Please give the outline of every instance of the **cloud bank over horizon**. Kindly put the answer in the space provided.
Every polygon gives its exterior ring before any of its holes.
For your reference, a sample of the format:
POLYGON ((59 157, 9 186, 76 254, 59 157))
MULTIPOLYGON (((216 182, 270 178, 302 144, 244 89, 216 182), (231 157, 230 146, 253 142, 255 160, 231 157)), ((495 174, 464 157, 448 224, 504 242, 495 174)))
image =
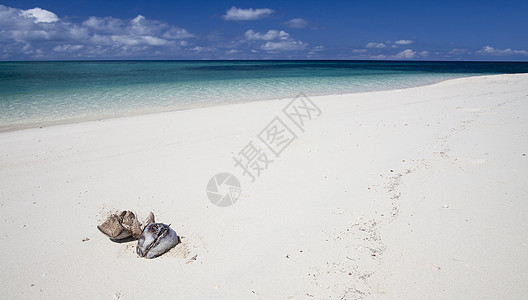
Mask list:
POLYGON ((0 57, 5 59, 18 53, 23 57, 38 59, 50 59, 63 57, 78 58, 120 57, 127 58, 149 53, 153 49, 161 46, 165 49, 172 50, 180 50, 195 36, 182 28, 158 21, 148 19, 141 15, 139 15, 129 21, 111 17, 91 17, 81 23, 74 23, 67 19, 61 19, 52 12, 39 8, 24 10, 6 7, 0 4, 0 39, 2 43, 0 57))
POLYGON ((62 16, 38 6, 27 10, 0 5, 0 60, 118 59, 336 59, 411 60, 453 60, 466 59, 473 60, 510 58, 524 60, 528 59, 528 51, 523 49, 497 48, 490 45, 484 45, 474 49, 453 46, 439 50, 415 38, 399 39, 383 41, 362 41, 358 39, 354 46, 325 45, 314 38, 312 22, 300 17, 279 19, 276 15, 276 10, 269 8, 240 8, 233 6, 217 19, 226 24, 232 24, 234 33, 229 36, 220 35, 211 38, 211 34, 198 33, 188 28, 149 18, 140 14, 127 18, 92 16, 80 20, 66 16, 62 16), (263 31, 262 26, 270 26, 263 31), (257 26, 248 26, 257 23, 261 24, 257 26))

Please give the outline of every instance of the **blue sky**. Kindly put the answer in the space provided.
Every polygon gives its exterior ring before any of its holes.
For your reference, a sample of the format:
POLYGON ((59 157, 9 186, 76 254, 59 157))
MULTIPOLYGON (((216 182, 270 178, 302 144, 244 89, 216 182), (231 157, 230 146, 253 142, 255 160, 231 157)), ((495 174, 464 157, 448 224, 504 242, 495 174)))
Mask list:
POLYGON ((26 1, 0 1, 0 60, 96 59, 357 59, 422 60, 501 60, 528 61, 528 1, 332 1, 177 1, 163 0, 141 1, 60 0, 26 1))

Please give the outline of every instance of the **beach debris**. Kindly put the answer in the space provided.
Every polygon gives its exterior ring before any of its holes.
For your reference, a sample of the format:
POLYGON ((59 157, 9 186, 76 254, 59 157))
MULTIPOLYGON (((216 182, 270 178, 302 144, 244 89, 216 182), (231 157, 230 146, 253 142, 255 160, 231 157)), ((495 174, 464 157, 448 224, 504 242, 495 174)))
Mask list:
POLYGON ((180 242, 180 239, 174 230, 169 227, 171 226, 161 223, 151 223, 146 226, 139 237, 138 242, 136 249, 137 254, 142 257, 146 257, 147 259, 151 259, 159 256, 167 252, 174 247, 180 242))
POLYGON ((84 242, 88 241, 91 239, 87 237, 85 238, 84 238, 80 241, 84 242))
MULTIPOLYGON (((155 219, 154 215, 151 211, 147 217, 141 224, 138 220, 138 216, 131 211, 123 211, 110 215, 102 224, 97 227, 101 232, 109 237, 112 241, 119 242, 127 242, 137 240, 136 252, 140 257, 144 257, 149 259, 157 257, 167 252, 181 242, 180 238, 170 226, 162 223, 155 223, 155 219)), ((197 254, 188 261, 191 262, 197 260, 197 254)), ((82 240, 84 242, 89 240, 89 237, 82 240)))
POLYGON ((187 264, 191 263, 197 260, 198 254, 195 255, 189 259, 186 263, 187 264))
POLYGON ((118 214, 113 214, 108 217, 106 221, 97 227, 103 234, 107 235, 110 239, 114 241, 118 241, 131 238, 134 239, 138 239, 142 232, 142 229, 147 225, 155 222, 153 213, 150 212, 146 220, 142 223, 139 222, 137 216, 133 212, 129 211, 122 211, 118 214))

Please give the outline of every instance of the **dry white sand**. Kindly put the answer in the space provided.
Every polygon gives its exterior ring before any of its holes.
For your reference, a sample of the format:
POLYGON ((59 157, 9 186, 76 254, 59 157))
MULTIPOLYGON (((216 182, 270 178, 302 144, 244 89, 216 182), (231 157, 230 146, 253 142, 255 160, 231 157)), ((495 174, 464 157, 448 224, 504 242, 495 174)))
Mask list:
POLYGON ((0 133, 0 289, 5 299, 58 298, 143 299, 147 298, 302 299, 351 299, 362 298, 413 299, 436 298, 451 299, 506 298, 528 298, 528 75, 500 75, 452 80, 430 86, 400 90, 311 98, 323 113, 306 123, 303 132, 276 158, 268 152, 273 161, 253 183, 232 160, 251 141, 263 148, 256 135, 276 116, 283 118, 282 110, 292 99, 230 105, 0 133), (132 210, 143 216, 152 210, 160 222, 171 223, 184 242, 162 257, 151 260, 137 258, 134 243, 113 243, 95 228, 108 213, 123 209, 132 210), (209 202, 204 191, 208 180, 218 172, 230 172, 240 179, 243 193, 236 204, 222 209, 209 202))

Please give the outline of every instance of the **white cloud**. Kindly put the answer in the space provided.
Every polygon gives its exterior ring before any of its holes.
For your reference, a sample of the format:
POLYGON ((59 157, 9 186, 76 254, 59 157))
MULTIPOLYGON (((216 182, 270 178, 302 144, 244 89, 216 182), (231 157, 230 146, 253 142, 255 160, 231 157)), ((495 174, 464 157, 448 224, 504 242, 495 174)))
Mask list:
POLYGON ((285 22, 284 24, 289 27, 292 28, 300 29, 305 28, 308 26, 308 22, 305 20, 301 18, 295 18, 285 22))
POLYGON ((496 49, 490 46, 486 46, 484 47, 476 52, 476 53, 481 54, 501 55, 507 54, 511 54, 511 49, 507 49, 503 50, 496 49))
POLYGON ((101 18, 92 16, 82 23, 83 26, 95 31, 100 32, 104 32, 108 33, 110 32, 115 33, 121 30, 125 25, 123 20, 110 17, 101 18))
POLYGON ((4 58, 30 58, 43 57, 54 58, 81 57, 90 58, 95 56, 108 57, 115 57, 140 55, 151 56, 155 53, 171 53, 189 44, 185 40, 195 37, 185 29, 139 15, 130 20, 108 17, 102 18, 93 16, 79 23, 61 20, 57 15, 52 12, 39 8, 23 10, 0 5, 0 51, 4 58), (162 48, 168 51, 156 52, 162 48))
POLYGON ((74 52, 79 50, 83 48, 85 46, 81 45, 59 45, 55 47, 54 46, 53 51, 60 52, 74 52))
POLYGON ((418 52, 411 49, 406 49, 393 56, 393 58, 398 59, 411 59, 425 57, 429 56, 430 52, 426 51, 424 51, 418 52))
POLYGON ((103 18, 91 17, 81 24, 94 33, 89 39, 93 44, 106 45, 137 45, 160 46, 171 44, 175 40, 194 37, 184 29, 169 25, 163 22, 148 19, 141 15, 139 15, 127 22, 123 20, 110 17, 103 18))
POLYGON ((364 47, 369 48, 384 48, 386 47, 385 44, 381 43, 374 42, 370 42, 364 47))
POLYGON ((184 39, 196 37, 194 35, 190 33, 186 30, 182 28, 171 26, 171 28, 166 29, 161 36, 164 38, 169 39, 184 39))
POLYGON ((459 48, 455 48, 450 51, 449 50, 449 54, 454 54, 456 55, 461 54, 468 53, 468 50, 467 49, 459 48))
POLYGON ((51 34, 44 30, 27 30, 29 31, 22 30, 16 30, 14 31, 9 32, 10 36, 9 35, 8 39, 10 38, 14 41, 18 43, 31 43, 43 41, 47 41, 51 39, 51 34))
POLYGON ((408 45, 413 43, 415 41, 411 40, 400 40, 393 42, 398 45, 408 45))
POLYGON ((151 36, 143 36, 141 40, 145 43, 149 45, 154 46, 166 45, 168 42, 167 40, 151 36))
POLYGON ((57 22, 59 19, 57 15, 52 12, 37 7, 35 8, 26 10, 22 10, 20 13, 21 16, 28 18, 33 18, 35 23, 50 23, 57 22))
POLYGON ((242 9, 234 6, 227 10, 226 9, 226 14, 222 15, 223 19, 228 20, 255 20, 264 18, 270 16, 274 11, 268 8, 264 8, 252 9, 254 8, 242 9))
POLYGON ((528 51, 526 50, 513 50, 509 48, 503 50, 494 48, 490 46, 486 46, 481 49, 475 52, 478 54, 483 55, 504 56, 509 55, 528 55, 528 51))
POLYGON ((281 30, 282 31, 274 30, 269 30, 264 34, 259 33, 252 30, 249 30, 245 32, 245 37, 249 40, 265 40, 267 41, 276 39, 280 39, 284 40, 289 38, 289 34, 281 30))
POLYGON ((135 24, 139 24, 143 21, 147 19, 143 16, 142 15, 138 15, 138 16, 130 21, 130 23, 135 24))
POLYGON ((353 48, 352 53, 366 53, 367 51, 367 49, 354 49, 353 48))
POLYGON ((145 36, 123 35, 99 35, 95 34, 90 40, 92 44, 101 45, 115 46, 124 45, 138 45, 159 46, 166 45, 170 43, 168 40, 163 39, 152 36, 145 36))
MULTIPOLYGON (((258 44, 259 41, 266 41, 266 43, 260 44, 259 48, 266 51, 276 53, 279 51, 285 51, 302 50, 306 48, 308 44, 290 37, 290 34, 284 31, 274 30, 269 30, 265 33, 261 33, 251 30, 247 30, 244 35, 245 36, 245 40, 249 45, 253 45, 258 44)), ((318 48, 316 47, 319 52, 324 48, 318 48)))
POLYGON ((395 58, 400 59, 411 59, 415 57, 417 53, 417 52, 414 51, 410 49, 405 49, 407 50, 402 51, 395 55, 395 58))
POLYGON ((289 41, 268 42, 261 46, 261 49, 267 51, 287 51, 302 50, 306 48, 307 44, 301 41, 287 40, 289 41))

